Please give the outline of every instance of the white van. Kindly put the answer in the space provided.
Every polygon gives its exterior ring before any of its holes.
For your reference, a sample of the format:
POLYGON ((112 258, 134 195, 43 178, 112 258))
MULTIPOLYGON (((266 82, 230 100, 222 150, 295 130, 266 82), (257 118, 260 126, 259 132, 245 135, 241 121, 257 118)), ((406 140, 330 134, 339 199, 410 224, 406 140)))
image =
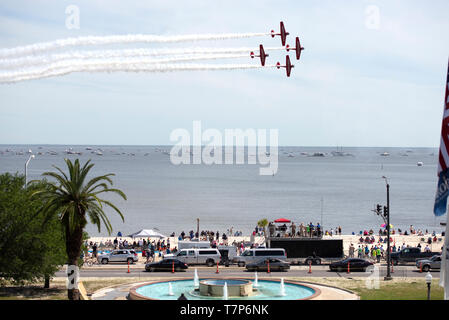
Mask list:
POLYGON ((186 249, 201 248, 210 248, 211 246, 209 241, 178 241, 178 247, 177 245, 178 250, 186 249))
POLYGON ((218 249, 212 248, 193 248, 191 249, 184 249, 177 252, 173 254, 164 255, 164 259, 177 259, 189 265, 198 264, 205 264, 211 267, 215 265, 220 261, 221 257, 220 253, 218 249))
POLYGON ((277 258, 281 260, 286 260, 287 258, 285 251, 285 249, 279 248, 272 248, 274 249, 266 248, 256 248, 252 249, 248 249, 244 251, 241 255, 232 260, 237 263, 239 267, 243 267, 247 264, 257 262, 263 259, 272 258, 277 258))

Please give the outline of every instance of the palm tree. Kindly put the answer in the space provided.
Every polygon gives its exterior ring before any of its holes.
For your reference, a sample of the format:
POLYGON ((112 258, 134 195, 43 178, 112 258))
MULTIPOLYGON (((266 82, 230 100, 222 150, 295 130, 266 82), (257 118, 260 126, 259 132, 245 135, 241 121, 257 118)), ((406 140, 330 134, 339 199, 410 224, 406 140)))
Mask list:
POLYGON ((268 224, 269 223, 267 219, 265 218, 260 220, 257 223, 258 227, 262 227, 263 229, 264 236, 266 239, 266 227, 268 224))
MULTIPOLYGON (((76 159, 73 164, 69 159, 65 159, 68 169, 68 176, 60 168, 53 166, 59 172, 44 172, 43 176, 55 178, 56 182, 52 182, 46 181, 46 187, 40 189, 34 193, 34 196, 38 196, 42 198, 45 204, 41 211, 46 217, 45 221, 49 220, 52 216, 57 215, 65 232, 66 254, 67 252, 69 266, 77 266, 80 255, 83 238, 83 232, 89 218, 91 223, 95 224, 100 233, 102 222, 110 235, 112 231, 112 227, 110 222, 104 211, 104 205, 108 206, 118 213, 124 222, 124 217, 120 210, 112 203, 99 197, 101 193, 112 192, 118 194, 125 200, 127 199, 125 194, 119 189, 109 188, 108 182, 112 187, 113 181, 109 178, 114 175, 113 173, 95 177, 87 182, 86 177, 93 165, 88 160, 82 168, 78 159, 76 159)), ((72 289, 68 288, 68 298, 71 300, 79 300, 79 290, 76 288, 72 289)))

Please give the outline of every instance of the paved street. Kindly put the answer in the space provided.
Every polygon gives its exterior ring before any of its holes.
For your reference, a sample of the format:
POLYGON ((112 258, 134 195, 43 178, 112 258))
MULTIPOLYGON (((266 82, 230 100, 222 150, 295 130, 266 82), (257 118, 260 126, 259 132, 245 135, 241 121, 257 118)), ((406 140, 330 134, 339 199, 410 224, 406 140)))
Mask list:
MULTIPOLYGON (((192 278, 194 274, 195 266, 191 266, 186 271, 173 273, 169 272, 146 272, 143 265, 131 265, 129 274, 127 265, 99 265, 91 267, 85 267, 80 270, 81 277, 110 277, 157 278, 171 277, 192 278)), ((323 265, 321 266, 312 266, 312 272, 309 274, 309 267, 305 266, 292 266, 290 270, 286 272, 259 272, 260 276, 267 277, 341 277, 345 278, 358 277, 366 277, 372 274, 369 272, 336 272, 330 272, 328 266, 323 265)), ((219 274, 216 273, 216 267, 208 267, 198 266, 196 268, 201 278, 222 276, 233 277, 252 277, 255 272, 248 272, 245 268, 235 267, 233 266, 229 267, 219 266, 219 274)), ((421 273, 413 266, 394 266, 392 276, 400 278, 424 278, 427 273, 421 273)), ((382 278, 386 273, 386 266, 380 266, 379 274, 382 278)), ((56 273, 56 277, 65 277, 65 272, 62 270, 56 273)), ((439 271, 432 271, 433 278, 439 277, 439 271)))

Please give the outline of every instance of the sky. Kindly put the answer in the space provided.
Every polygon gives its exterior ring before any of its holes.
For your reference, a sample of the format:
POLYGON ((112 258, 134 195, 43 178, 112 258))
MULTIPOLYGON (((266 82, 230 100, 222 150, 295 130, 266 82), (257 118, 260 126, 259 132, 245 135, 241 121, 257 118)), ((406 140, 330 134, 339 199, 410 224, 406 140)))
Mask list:
MULTIPOLYGON (((179 127, 192 131, 193 121, 200 120, 204 129, 279 129, 279 145, 300 146, 433 147, 439 146, 449 48, 448 0, 426 2, 414 0, 329 1, 251 1, 85 1, 5 0, 0 3, 0 49, 72 37, 134 34, 179 35, 188 34, 266 32, 279 28, 279 21, 283 20, 289 35, 286 42, 293 44, 294 36, 299 36, 305 49, 299 62, 293 59, 292 77, 286 78, 284 69, 266 68, 247 70, 152 73, 75 73, 64 76, 0 85, 0 144, 123 145, 171 145, 170 133, 179 127), (79 29, 66 28, 66 8, 71 5, 79 7, 79 29)), ((246 47, 280 46, 280 39, 269 36, 245 39, 171 44, 132 44, 120 48, 246 47)), ((285 59, 285 51, 270 52, 266 62, 272 64, 285 59)), ((247 57, 223 63, 259 63, 247 57)), ((116 47, 104 46, 88 49, 110 49, 116 47)))

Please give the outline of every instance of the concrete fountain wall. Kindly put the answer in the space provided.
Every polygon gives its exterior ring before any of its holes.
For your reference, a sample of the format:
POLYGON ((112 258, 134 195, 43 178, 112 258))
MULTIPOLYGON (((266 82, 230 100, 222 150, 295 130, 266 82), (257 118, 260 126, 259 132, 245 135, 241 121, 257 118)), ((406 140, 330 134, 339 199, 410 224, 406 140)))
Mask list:
POLYGON ((200 281, 199 290, 201 296, 213 296, 222 297, 224 294, 224 283, 226 282, 228 290, 228 296, 241 296, 245 297, 251 295, 253 291, 253 286, 251 281, 245 280, 210 280, 206 280, 200 281))

